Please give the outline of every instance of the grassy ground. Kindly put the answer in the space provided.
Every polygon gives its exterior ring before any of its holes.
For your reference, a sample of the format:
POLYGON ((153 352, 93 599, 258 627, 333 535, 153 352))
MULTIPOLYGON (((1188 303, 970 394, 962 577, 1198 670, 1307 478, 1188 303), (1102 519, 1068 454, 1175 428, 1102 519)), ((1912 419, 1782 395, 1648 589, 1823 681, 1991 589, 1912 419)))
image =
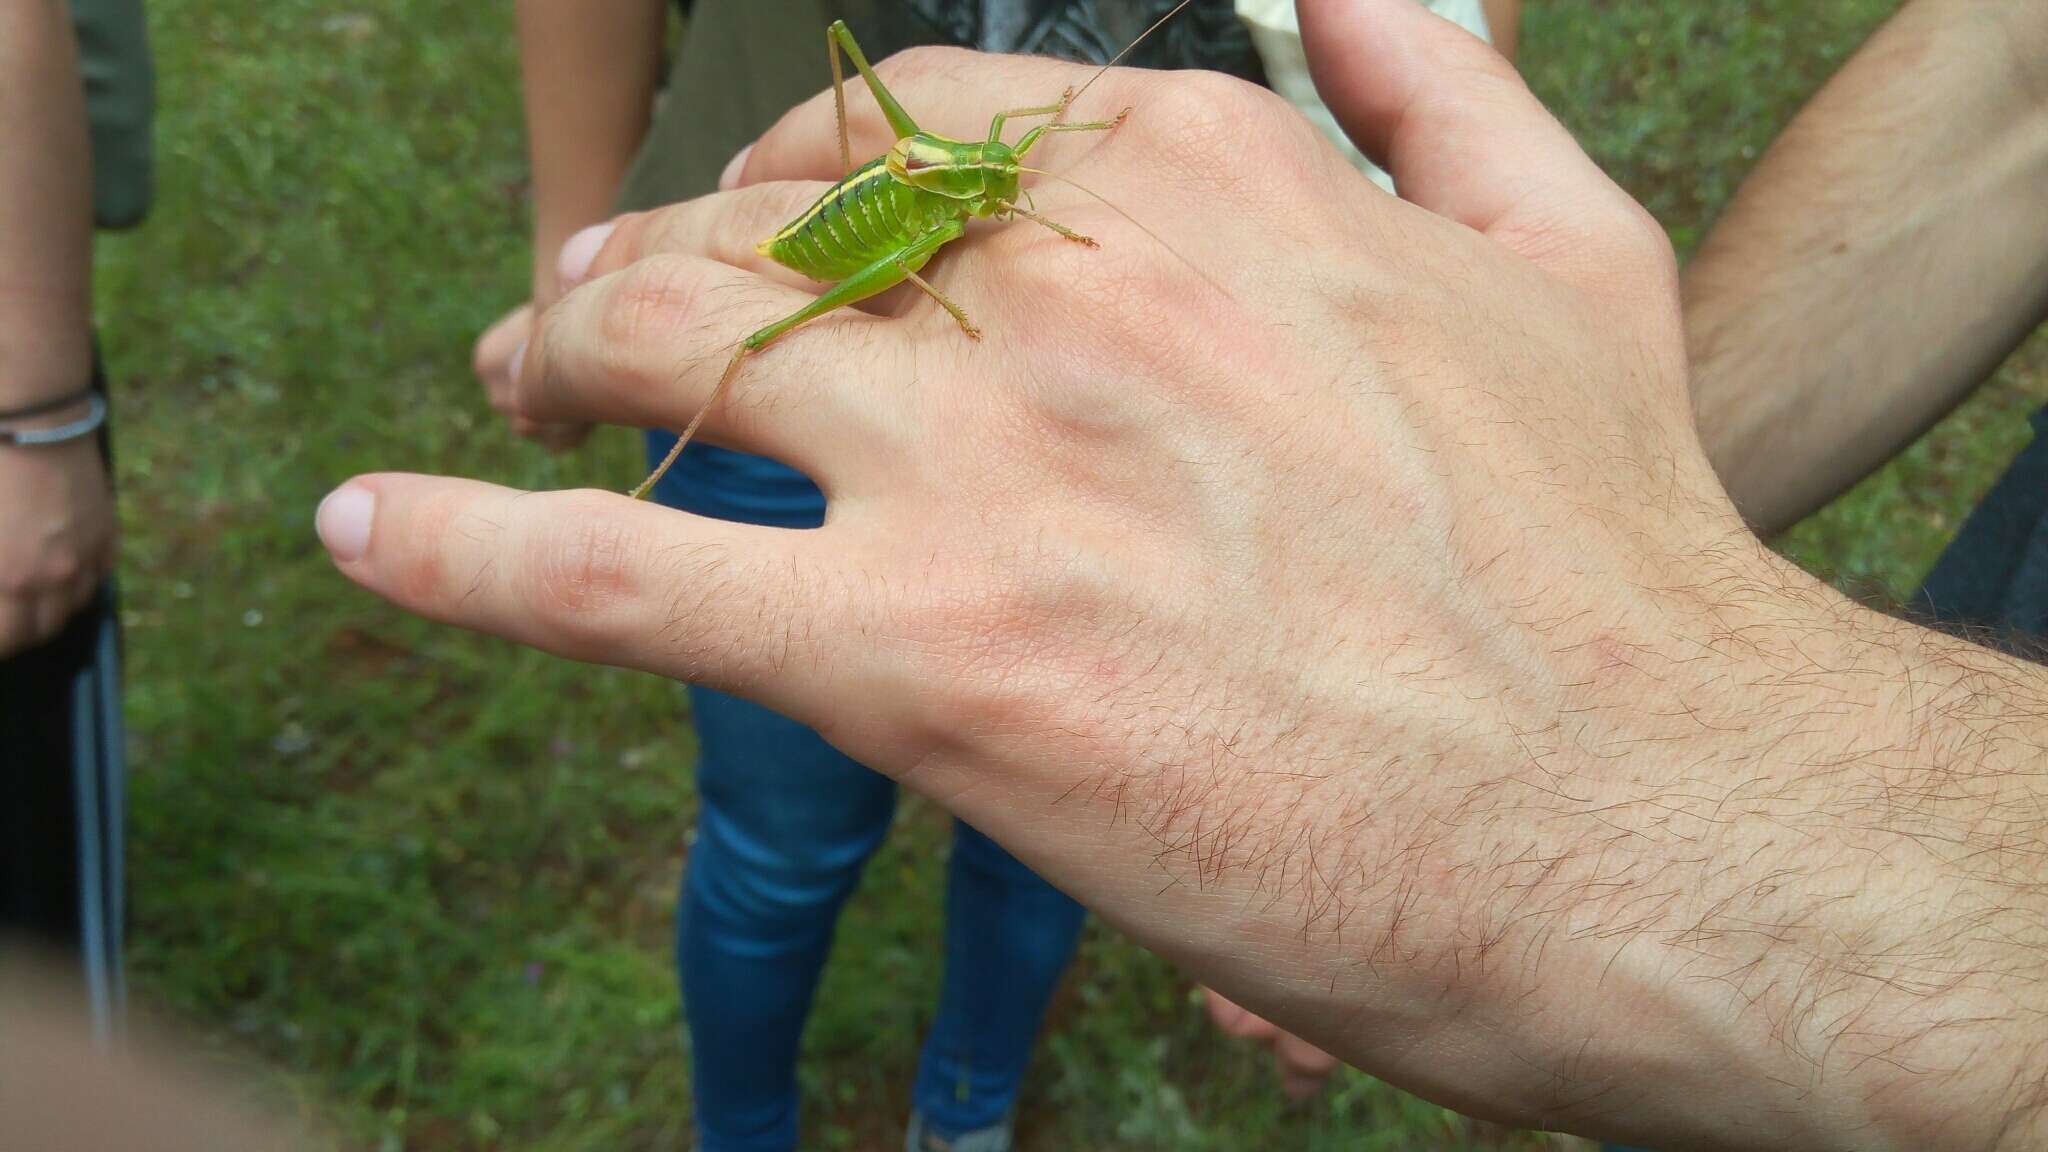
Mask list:
MULTIPOLYGON (((333 576, 309 532, 316 499, 348 473, 382 466, 455 472, 526 486, 618 485, 637 471, 633 442, 616 432, 582 455, 554 461, 504 435, 465 372, 469 340, 522 290, 526 199, 508 5, 438 0, 161 0, 150 7, 162 74, 162 203, 147 230, 104 245, 100 294, 118 393, 135 781, 132 858, 136 982, 238 1057, 269 1069, 351 1149, 662 1148, 678 1146, 691 1114, 669 953, 670 910, 692 815, 691 736, 676 688, 644 677, 578 666, 403 618, 333 576)), ((1551 1, 1531 4, 1524 58, 1534 81, 1603 161, 1690 245, 1795 104, 1892 8, 1894 0, 1551 1)), ((1309 1110, 1280 1107, 1262 1061, 1211 1036, 1185 981, 1155 959, 1096 929, 1065 989, 1024 1106, 1027 1148, 1453 1148, 1534 1146, 1535 1138, 1486 1130, 1353 1074, 1309 1110)), ((944 818, 912 801, 851 909, 806 1047, 810 1143, 833 1148, 891 1148, 935 982, 944 818)), ((2045 393, 2039 348, 1956 419, 1788 541, 1803 562, 1881 598, 1911 589, 1949 530, 2025 435, 2018 413, 2045 393)))

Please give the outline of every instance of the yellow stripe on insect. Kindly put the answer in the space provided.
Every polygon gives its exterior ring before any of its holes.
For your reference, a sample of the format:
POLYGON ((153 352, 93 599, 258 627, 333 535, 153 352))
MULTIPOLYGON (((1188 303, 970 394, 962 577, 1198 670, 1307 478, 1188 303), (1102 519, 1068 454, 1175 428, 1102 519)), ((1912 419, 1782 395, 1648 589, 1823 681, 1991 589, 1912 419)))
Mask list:
POLYGON ((889 175, 886 165, 879 159, 865 166, 842 183, 829 190, 800 215, 774 235, 756 245, 757 252, 766 256, 770 247, 798 234, 835 199, 866 183, 889 175))

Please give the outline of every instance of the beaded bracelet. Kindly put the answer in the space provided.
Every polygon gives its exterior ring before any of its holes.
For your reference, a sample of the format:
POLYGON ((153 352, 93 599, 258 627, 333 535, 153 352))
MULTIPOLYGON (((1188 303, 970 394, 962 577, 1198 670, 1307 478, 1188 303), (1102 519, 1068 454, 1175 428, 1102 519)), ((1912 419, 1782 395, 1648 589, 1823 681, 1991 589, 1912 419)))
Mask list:
MULTIPOLYGON (((104 423, 108 414, 108 407, 104 396, 96 391, 84 394, 90 405, 87 414, 76 420, 50 428, 22 430, 0 428, 0 447, 26 447, 55 445, 83 438, 96 432, 104 423)), ((25 412, 6 413, 0 417, 17 419, 58 409, 63 405, 45 404, 25 412)), ((78 398, 74 396, 64 403, 75 403, 78 398)))

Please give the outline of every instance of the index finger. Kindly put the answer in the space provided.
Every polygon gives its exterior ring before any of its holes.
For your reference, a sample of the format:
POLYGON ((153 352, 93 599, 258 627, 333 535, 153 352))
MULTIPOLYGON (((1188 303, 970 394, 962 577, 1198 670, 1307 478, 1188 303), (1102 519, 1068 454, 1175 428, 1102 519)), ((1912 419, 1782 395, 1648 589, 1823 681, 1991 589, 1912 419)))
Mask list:
POLYGON ((356 477, 328 495, 316 515, 316 529, 342 574, 414 614, 507 638, 570 658, 641 669, 739 692, 790 714, 819 717, 818 706, 860 683, 858 651, 842 648, 855 602, 838 590, 851 585, 840 576, 861 545, 841 527, 795 530, 725 522, 597 491, 526 493, 474 481, 384 472, 356 477))

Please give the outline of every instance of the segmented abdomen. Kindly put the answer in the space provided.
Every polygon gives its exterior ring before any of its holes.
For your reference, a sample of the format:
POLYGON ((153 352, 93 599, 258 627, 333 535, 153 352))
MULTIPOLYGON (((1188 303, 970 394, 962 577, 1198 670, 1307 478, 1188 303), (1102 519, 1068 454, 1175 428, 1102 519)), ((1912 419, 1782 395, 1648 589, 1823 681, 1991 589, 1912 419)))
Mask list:
POLYGON ((778 262, 820 281, 837 281, 852 275, 902 247, 940 221, 958 212, 958 202, 905 184, 888 174, 885 156, 868 163, 823 194, 817 202, 756 249, 778 262))

